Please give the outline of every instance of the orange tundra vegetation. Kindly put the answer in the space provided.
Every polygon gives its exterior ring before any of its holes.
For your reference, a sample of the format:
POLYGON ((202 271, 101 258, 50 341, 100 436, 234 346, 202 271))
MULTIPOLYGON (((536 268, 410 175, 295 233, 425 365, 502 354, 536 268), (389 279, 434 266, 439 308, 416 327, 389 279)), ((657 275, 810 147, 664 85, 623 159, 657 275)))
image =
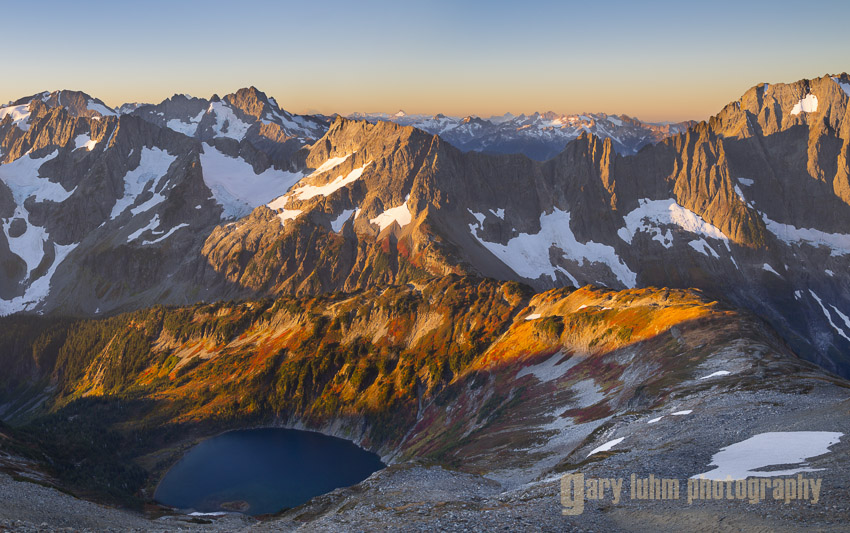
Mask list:
POLYGON ((645 289, 618 292, 596 288, 558 289, 536 294, 522 284, 453 275, 428 282, 341 294, 240 303, 226 302, 179 308, 158 307, 103 319, 74 322, 64 326, 63 341, 56 351, 52 375, 58 388, 48 407, 55 411, 86 397, 144 398, 151 406, 142 419, 144 425, 199 423, 228 421, 300 423, 317 428, 333 420, 364 419, 368 430, 366 442, 397 442, 413 425, 421 405, 456 383, 516 366, 526 365, 559 351, 589 359, 653 337, 675 326, 725 312, 695 293, 683 290, 645 289))

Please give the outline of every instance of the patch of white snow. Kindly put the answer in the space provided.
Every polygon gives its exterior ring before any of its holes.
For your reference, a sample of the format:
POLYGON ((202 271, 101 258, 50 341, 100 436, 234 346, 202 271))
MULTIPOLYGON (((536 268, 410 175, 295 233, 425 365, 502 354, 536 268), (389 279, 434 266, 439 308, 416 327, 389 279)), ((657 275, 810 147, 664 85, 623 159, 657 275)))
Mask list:
POLYGON ((355 209, 350 209, 348 210, 343 210, 331 223, 332 228, 335 233, 339 233, 342 229, 344 225, 351 217, 355 213, 355 209))
POLYGON ((698 378, 701 380, 709 379, 715 377, 723 376, 732 374, 731 373, 731 372, 724 370, 720 370, 708 375, 698 378))
POLYGON ((87 151, 91 151, 97 144, 97 141, 92 140, 88 134, 82 134, 75 137, 74 141, 75 145, 75 149, 86 148, 87 151))
POLYGON ((587 456, 588 458, 592 455, 597 453, 611 450, 615 446, 623 441, 624 441, 625 437, 620 437, 622 438, 615 439, 604 444, 592 450, 587 456))
POLYGON ((204 151, 200 156, 204 181, 212 192, 215 199, 224 209, 223 217, 228 218, 237 218, 247 215, 250 211, 279 197, 290 189, 303 175, 281 170, 271 167, 256 175, 252 166, 242 159, 230 157, 211 146, 204 144, 204 151))
POLYGON ((570 213, 554 208, 552 213, 543 213, 540 217, 540 231, 535 234, 520 234, 510 240, 504 245, 483 240, 477 234, 476 225, 470 225, 470 230, 480 243, 519 275, 529 279, 536 279, 545 275, 555 280, 556 271, 568 275, 577 286, 578 282, 563 267, 553 265, 550 259, 550 249, 554 247, 559 249, 563 257, 581 264, 592 263, 601 263, 606 265, 624 286, 631 288, 636 286, 636 275, 617 255, 613 247, 591 241, 584 243, 578 242, 570 228, 570 213))
POLYGON ((405 201, 402 205, 388 209, 376 217, 369 220, 373 224, 377 224, 382 231, 396 221, 400 227, 403 227, 410 223, 412 219, 412 215, 407 205, 410 195, 409 194, 405 197, 405 201))
POLYGON ((798 245, 805 243, 816 247, 823 246, 830 248, 832 256, 846 255, 850 254, 850 234, 828 233, 819 230, 807 228, 798 228, 792 225, 777 222, 770 219, 766 216, 762 216, 767 229, 787 244, 794 244, 798 245))
MULTIPOLYGON (((139 164, 135 169, 128 171, 124 178, 123 198, 118 199, 113 207, 110 218, 114 219, 135 203, 139 195, 148 190, 154 191, 159 181, 167 172, 172 163, 176 160, 176 156, 172 156, 162 149, 144 147, 141 151, 139 164)), ((164 200, 164 196, 154 192, 153 197, 141 205, 131 209, 133 215, 143 212, 164 200)))
POLYGON ((764 263, 762 267, 764 271, 770 272, 780 277, 782 277, 779 273, 772 268, 768 263, 764 263))
POLYGON ((331 182, 324 185, 304 185, 295 189, 291 192, 292 196, 302 200, 309 199, 320 195, 327 196, 353 182, 360 178, 363 172, 370 162, 365 163, 367 164, 353 170, 345 177, 341 175, 331 182))
POLYGON ((812 94, 808 94, 797 102, 792 109, 790 113, 792 115, 797 115, 801 113, 801 112, 810 113, 816 112, 818 107, 818 98, 812 94))
POLYGON ((820 470, 805 466, 805 461, 809 458, 816 457, 830 452, 829 448, 838 443, 844 433, 820 431, 795 431, 791 432, 770 432, 758 434, 748 439, 725 447, 713 455, 710 465, 715 465, 714 469, 692 477, 714 480, 726 480, 728 476, 735 480, 745 479, 749 477, 765 477, 784 476, 820 470), (772 465, 801 465, 794 468, 782 470, 763 470, 772 465))

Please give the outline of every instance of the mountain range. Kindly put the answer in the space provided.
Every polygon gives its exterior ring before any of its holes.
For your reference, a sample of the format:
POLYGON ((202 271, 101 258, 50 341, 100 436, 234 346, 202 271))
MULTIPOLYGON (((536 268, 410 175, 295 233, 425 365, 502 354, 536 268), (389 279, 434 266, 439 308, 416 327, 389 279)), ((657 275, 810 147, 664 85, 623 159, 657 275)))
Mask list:
POLYGON ((532 159, 543 161, 557 156, 568 142, 584 134, 591 134, 601 138, 610 138, 615 151, 623 155, 634 155, 644 146, 655 143, 669 136, 684 132, 696 122, 692 121, 659 124, 643 122, 638 119, 624 115, 609 115, 604 113, 562 114, 551 112, 515 115, 508 113, 486 119, 475 116, 455 117, 438 114, 433 116, 423 115, 409 115, 400 110, 397 114, 373 113, 354 113, 346 117, 353 120, 366 120, 370 122, 387 121, 406 126, 411 126, 436 135, 463 151, 473 151, 498 154, 521 153, 532 159))
POLYGON ((0 216, 4 222, 0 242, 0 307, 6 314, 19 311, 94 315, 138 308, 158 303, 183 304, 220 299, 351 290, 454 273, 518 280, 539 288, 596 284, 616 288, 657 286, 697 288, 767 318, 802 356, 844 376, 850 372, 850 296, 844 275, 850 250, 850 183, 848 179, 848 76, 844 74, 788 84, 758 84, 710 119, 628 156, 617 152, 614 141, 583 132, 552 159, 537 162, 522 155, 465 152, 438 136, 392 122, 302 117, 281 110, 273 99, 252 88, 209 101, 178 95, 158 105, 123 106, 121 115, 85 94, 63 91, 26 98, 0 109, 0 216))

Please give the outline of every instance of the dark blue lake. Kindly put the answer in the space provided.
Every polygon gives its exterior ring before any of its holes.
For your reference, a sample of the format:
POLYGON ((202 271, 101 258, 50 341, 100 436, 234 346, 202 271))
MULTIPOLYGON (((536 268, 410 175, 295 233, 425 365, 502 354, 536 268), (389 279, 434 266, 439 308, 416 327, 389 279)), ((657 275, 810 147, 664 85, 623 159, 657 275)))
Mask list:
POLYGON ((300 505, 315 496, 358 483, 385 466, 376 454, 365 451, 349 441, 312 432, 274 428, 263 428, 228 432, 201 442, 185 454, 181 460, 168 471, 154 493, 156 501, 175 508, 205 512, 238 511, 253 515, 271 513, 300 505))

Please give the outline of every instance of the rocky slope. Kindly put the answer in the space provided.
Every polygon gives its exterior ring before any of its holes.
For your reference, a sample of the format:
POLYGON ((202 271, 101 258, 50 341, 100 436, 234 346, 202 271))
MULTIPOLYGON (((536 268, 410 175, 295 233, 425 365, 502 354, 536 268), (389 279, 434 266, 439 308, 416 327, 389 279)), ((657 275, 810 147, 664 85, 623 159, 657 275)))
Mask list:
MULTIPOLYGON (((17 433, 35 443, 30 447, 52 458, 47 483, 68 487, 79 494, 112 499, 135 494, 144 498, 157 478, 194 440, 230 428, 269 425, 308 428, 354 440, 396 465, 353 488, 339 490, 267 522, 240 525, 258 530, 391 528, 402 521, 411 529, 491 527, 509 520, 520 528, 629 529, 659 519, 682 525, 684 501, 606 504, 575 518, 560 515, 557 479, 561 472, 581 471, 609 477, 635 472, 685 478, 711 470, 712 456, 721 448, 767 431, 824 431, 842 435, 811 464, 825 470, 824 507, 799 505, 776 516, 775 506, 727 506, 718 511, 734 518, 789 528, 803 519, 828 525, 841 523, 829 506, 843 505, 841 483, 846 481, 848 383, 797 358, 765 323, 688 291, 661 289, 613 291, 591 287, 532 293, 518 284, 452 276, 422 285, 400 286, 319 297, 153 309, 104 319, 58 323, 51 318, 9 317, 2 320, 4 417, 18 422, 17 433), (25 397, 44 399, 35 407, 25 397)), ((5 519, 31 521, 35 511, 20 501, 5 519)), ((126 527, 169 528, 160 521, 138 526, 138 517, 127 516, 126 527)), ((227 520, 199 527, 228 529, 239 525, 227 520)), ((86 504, 47 494, 74 510, 86 504)))
POLYGON ((623 155, 634 155, 644 146, 656 143, 670 136, 684 132, 693 125, 693 121, 669 124, 651 124, 625 115, 610 115, 602 113, 574 114, 569 115, 550 112, 515 116, 509 113, 487 119, 473 116, 453 117, 440 114, 432 116, 422 115, 409 115, 401 111, 393 115, 378 113, 353 113, 346 118, 371 122, 388 121, 405 126, 411 126, 439 136, 464 152, 471 151, 495 154, 508 154, 521 153, 532 159, 543 161, 558 155, 567 143, 579 137, 582 133, 591 134, 603 139, 610 137, 614 150, 623 155))

